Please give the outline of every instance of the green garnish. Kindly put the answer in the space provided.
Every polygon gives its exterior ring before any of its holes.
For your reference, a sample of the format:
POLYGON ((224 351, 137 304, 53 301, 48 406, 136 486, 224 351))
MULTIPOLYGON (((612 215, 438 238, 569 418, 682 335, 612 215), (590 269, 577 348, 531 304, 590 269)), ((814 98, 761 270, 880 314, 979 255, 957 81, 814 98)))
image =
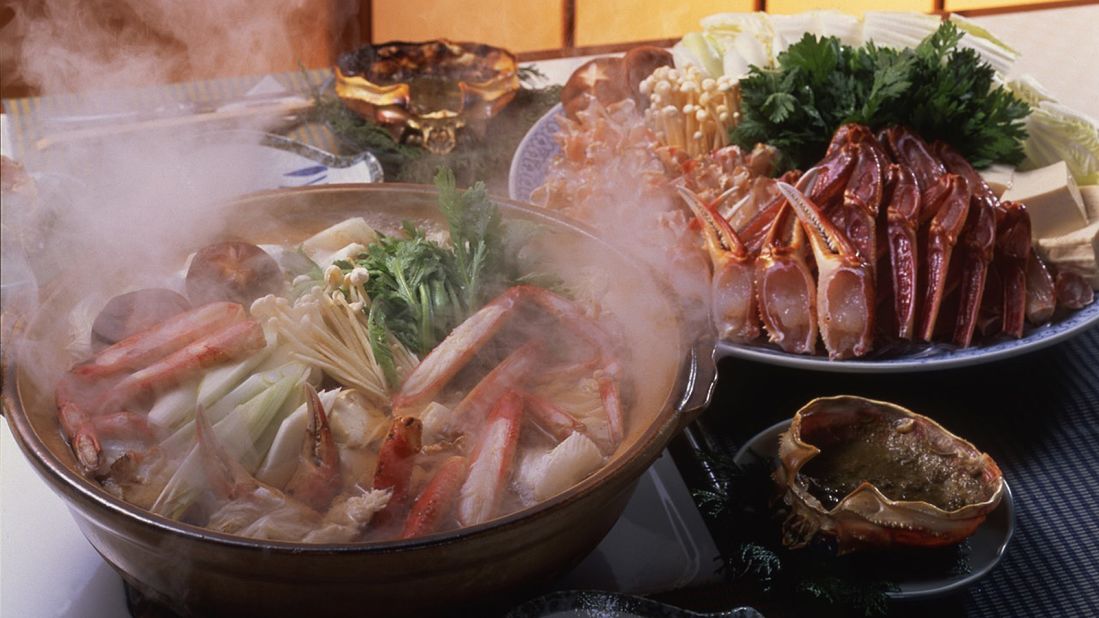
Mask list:
POLYGON ((368 310, 371 345, 379 362, 388 375, 395 371, 386 333, 390 332, 405 346, 417 354, 425 354, 435 347, 446 335, 510 282, 512 278, 504 256, 502 223, 497 208, 488 198, 483 184, 478 183, 464 192, 457 189, 453 173, 446 168, 437 173, 435 183, 439 193, 439 207, 446 217, 450 233, 450 241, 446 247, 428 238, 423 230, 408 222, 404 224, 402 235, 383 236, 352 261, 335 263, 346 272, 357 266, 366 269, 370 276, 363 286, 372 303, 368 310))
POLYGON ((785 156, 784 167, 808 167, 821 158, 834 131, 843 123, 858 122, 875 129, 894 124, 908 125, 927 140, 941 139, 951 144, 978 169, 994 162, 1016 164, 1024 158, 1022 143, 1026 136, 1023 120, 1031 110, 1027 104, 993 82, 995 70, 970 49, 957 47, 964 33, 946 21, 916 47, 899 50, 876 47, 872 42, 858 48, 842 45, 836 37, 819 38, 808 34, 778 56, 778 69, 751 68, 749 75, 740 81, 742 118, 730 135, 733 142, 747 148, 764 141, 780 149, 785 156))

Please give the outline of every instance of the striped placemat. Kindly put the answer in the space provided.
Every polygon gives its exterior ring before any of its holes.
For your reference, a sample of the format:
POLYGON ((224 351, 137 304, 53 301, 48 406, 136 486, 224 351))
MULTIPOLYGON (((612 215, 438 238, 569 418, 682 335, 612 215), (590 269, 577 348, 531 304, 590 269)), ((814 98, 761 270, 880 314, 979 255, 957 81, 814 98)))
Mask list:
MULTIPOLYGON (((55 95, 2 100, 7 122, 6 130, 11 144, 10 157, 24 159, 38 140, 43 137, 44 120, 50 119, 86 113, 85 96, 101 99, 111 97, 128 102, 126 110, 141 109, 151 110, 167 108, 175 104, 196 104, 200 107, 227 104, 246 96, 259 86, 268 86, 272 79, 285 90, 286 94, 310 97, 330 79, 332 74, 330 69, 324 68, 267 75, 247 76, 170 84, 129 89, 123 92, 55 95)), ((339 141, 325 126, 315 123, 302 123, 285 132, 286 137, 338 154, 340 148, 339 141)), ((102 104, 96 107, 98 112, 106 111, 102 104)))

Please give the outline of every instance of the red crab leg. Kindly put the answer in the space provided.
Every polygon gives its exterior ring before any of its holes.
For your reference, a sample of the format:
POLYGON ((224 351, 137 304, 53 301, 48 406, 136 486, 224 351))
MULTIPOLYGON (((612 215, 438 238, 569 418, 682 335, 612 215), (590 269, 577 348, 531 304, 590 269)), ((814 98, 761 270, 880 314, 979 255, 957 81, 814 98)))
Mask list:
POLYGON ((448 383, 499 330, 512 315, 522 297, 519 288, 510 288, 475 313, 459 325, 423 359, 406 378, 399 393, 393 398, 393 409, 398 410, 426 402, 448 383))
POLYGON ((753 265, 745 247, 728 223, 711 205, 704 204, 696 194, 684 187, 679 187, 679 193, 700 224, 705 242, 713 267, 711 282, 711 316, 720 338, 735 342, 748 342, 759 336, 760 328, 755 302, 756 297, 753 265))
MULTIPOLYGON (((925 271, 926 281, 920 326, 920 338, 925 341, 930 341, 933 335, 946 285, 946 280, 953 250, 967 218, 972 195, 963 176, 948 174, 939 181, 943 189, 935 193, 941 197, 934 203, 924 202, 920 207, 934 212, 928 228, 925 256, 925 271)), ((923 197, 927 196, 929 192, 923 191, 923 197)))
POLYGON ((892 274, 892 285, 898 337, 910 341, 914 333, 917 302, 917 282, 918 262, 917 233, 920 203, 919 189, 913 174, 907 167, 893 164, 889 167, 893 180, 890 194, 886 199, 887 234, 892 274))
POLYGON ((787 198, 806 230, 816 258, 818 277, 816 306, 822 339, 831 358, 838 359, 865 355, 872 348, 875 293, 873 275, 868 266, 857 254, 854 246, 847 237, 826 218, 819 207, 792 186, 780 182, 778 187, 787 198))
POLYGON ((529 393, 523 393, 527 406, 527 411, 532 422, 559 442, 565 439, 574 432, 584 433, 587 429, 584 424, 560 408, 552 402, 529 393))
POLYGON ((1031 252, 1031 229, 1029 217, 1023 205, 1015 202, 1007 201, 1001 203, 1002 212, 997 227, 996 254, 995 258, 1003 291, 1002 332, 1017 338, 1022 337, 1027 303, 1027 262, 1031 252))
POLYGON ((1032 250, 1027 260, 1026 267, 1026 297, 1025 311, 1027 320, 1033 324, 1040 325, 1048 322, 1056 309, 1056 292, 1055 283, 1043 260, 1032 250))
POLYGON ((520 387, 536 366, 540 357, 541 343, 532 341, 515 350, 494 368, 454 407, 450 423, 467 427, 478 425, 489 413, 492 407, 506 391, 520 387))
POLYGON ((125 339, 101 351, 87 363, 73 369, 74 373, 88 378, 105 376, 128 370, 137 370, 203 337, 208 333, 244 319, 246 310, 237 303, 217 302, 208 304, 174 316, 146 330, 125 339))
POLYGON ((106 392, 95 408, 98 412, 110 412, 120 409, 140 396, 180 384, 208 367, 246 356, 265 347, 266 342, 262 327, 255 320, 244 320, 229 325, 172 353, 151 365, 124 378, 106 392))
POLYGON ((468 526, 484 523, 494 517, 512 470, 517 450, 524 404, 523 398, 514 391, 508 391, 496 403, 483 429, 478 443, 472 455, 468 474, 459 492, 458 505, 458 520, 461 525, 468 526))
POLYGON ((953 339, 955 344, 964 347, 970 345, 978 321, 986 284, 988 269, 993 258, 996 240, 996 220, 1000 205, 992 190, 965 158, 944 142, 935 142, 933 149, 949 172, 963 176, 973 193, 969 214, 961 235, 962 264, 960 298, 953 339))
POLYGON ((877 215, 883 199, 884 173, 882 162, 871 146, 865 142, 859 142, 850 147, 855 148, 855 163, 844 191, 842 201, 836 201, 838 207, 829 207, 827 202, 815 202, 825 205, 825 211, 833 224, 842 231, 855 248, 859 256, 867 263, 872 273, 876 271, 877 259, 877 215))
MULTIPOLYGON (((758 255, 775 218, 785 203, 785 198, 774 189, 774 196, 742 227, 737 229, 738 236, 743 240, 749 255, 753 257, 758 255)), ((779 179, 792 184, 796 184, 802 175, 800 171, 792 170, 782 175, 779 179)), ((766 179, 773 186, 774 180, 766 179)))
POLYGON ((75 405, 63 405, 59 414, 63 429, 70 438, 72 448, 83 471, 88 474, 104 472, 100 469, 104 463, 101 457, 103 440, 140 441, 150 448, 156 444, 158 437, 154 427, 150 424, 144 415, 127 411, 91 416, 84 415, 75 405))
POLYGON ((909 167, 915 176, 922 195, 938 182, 941 177, 947 173, 942 163, 932 154, 929 146, 920 136, 906 127, 894 126, 879 132, 878 139, 894 162, 909 167))
POLYGON ((319 512, 323 512, 339 492, 342 485, 339 451, 332 436, 324 409, 315 389, 307 382, 304 388, 309 415, 306 439, 303 443, 298 466, 286 487, 285 493, 319 512))
POLYGON ((374 516, 373 522, 378 525, 385 525, 406 504, 415 456, 420 452, 422 445, 422 422, 415 417, 404 416, 395 418, 380 448, 372 485, 375 490, 391 489, 391 496, 385 508, 374 516))
POLYGON ((421 493, 411 508, 399 538, 408 539, 426 535, 438 531, 452 511, 460 490, 466 478, 466 458, 459 456, 452 456, 443 463, 421 493))

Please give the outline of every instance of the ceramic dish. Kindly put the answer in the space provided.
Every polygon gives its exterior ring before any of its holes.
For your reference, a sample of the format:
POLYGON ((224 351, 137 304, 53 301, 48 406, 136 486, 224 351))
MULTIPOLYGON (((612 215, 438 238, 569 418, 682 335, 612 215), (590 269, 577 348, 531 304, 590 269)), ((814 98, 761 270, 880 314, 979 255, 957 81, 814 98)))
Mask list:
MULTIPOLYGON (((770 364, 819 371, 849 373, 882 373, 928 371, 981 364, 1031 352, 1064 340, 1099 323, 1099 301, 1046 325, 1029 328, 1021 339, 1005 339, 961 349, 947 344, 928 345, 916 351, 870 359, 833 361, 822 354, 811 356, 786 353, 760 339, 760 343, 738 344, 719 342, 717 354, 721 357, 730 356, 770 364)), ((512 160, 509 176, 509 197, 519 201, 528 201, 532 192, 544 182, 550 161, 561 151, 553 136, 561 129, 556 119, 563 113, 561 105, 556 105, 533 125, 519 145, 512 160)))
MULTIPOLYGON (((75 461, 58 428, 50 375, 58 375, 71 360, 48 352, 63 349, 71 335, 46 327, 63 316, 68 307, 45 296, 8 365, 3 392, 4 411, 17 443, 46 483, 65 500, 84 536, 127 582, 147 597, 176 608, 186 615, 348 615, 369 602, 373 610, 388 615, 421 613, 471 602, 503 602, 564 572, 597 545, 618 519, 640 477, 672 437, 706 405, 716 376, 712 360, 713 342, 690 343, 665 288, 585 228, 522 204, 500 201, 504 221, 521 221, 537 232, 526 245, 529 258, 540 264, 541 250, 567 245, 583 249, 559 258, 583 260, 598 252, 623 268, 610 297, 647 289, 651 300, 640 319, 629 321, 623 339, 636 355, 645 338, 642 326, 660 319, 681 336, 665 340, 649 380, 637 383, 632 416, 623 444, 607 465, 569 490, 531 508, 483 524, 409 540, 376 543, 312 545, 243 539, 169 520, 119 500, 76 472, 75 461), (46 352, 42 374, 36 377, 25 369, 37 352, 46 352)), ((394 230, 405 220, 440 223, 435 191, 418 185, 359 185, 302 188, 256 193, 229 205, 224 237, 236 235, 257 243, 291 243, 352 215, 363 216, 375 229, 394 230)), ((576 264, 553 262, 567 272, 576 264)), ((56 281, 56 290, 65 290, 64 281, 56 281)))
MULTIPOLYGON (((1015 526, 1015 510, 1012 493, 1008 483, 1004 481, 1002 502, 967 541, 968 551, 963 553, 964 569, 945 568, 937 573, 932 569, 921 573, 907 572, 894 575, 889 571, 901 561, 893 560, 873 560, 875 577, 895 582, 899 589, 885 593, 892 599, 923 599, 941 596, 970 586, 988 574, 1002 558, 1013 535, 1015 526)), ((776 463, 779 437, 790 425, 790 421, 786 420, 769 427, 747 441, 734 457, 734 461, 738 466, 747 467, 760 460, 776 463)))

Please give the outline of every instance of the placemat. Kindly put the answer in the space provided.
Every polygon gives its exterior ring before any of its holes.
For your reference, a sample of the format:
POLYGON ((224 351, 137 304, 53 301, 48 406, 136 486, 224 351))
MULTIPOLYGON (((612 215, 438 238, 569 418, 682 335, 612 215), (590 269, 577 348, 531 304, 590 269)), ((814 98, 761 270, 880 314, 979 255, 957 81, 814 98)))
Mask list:
MULTIPOLYGON (((989 575, 974 586, 951 597, 921 602, 893 602, 889 615, 910 616, 1099 616, 1099 330, 1097 326, 1064 343, 1020 357, 983 365, 933 373, 894 375, 822 374, 725 358, 719 364, 720 379, 712 406, 697 422, 711 449, 731 456, 747 439, 776 422, 788 418, 813 397, 850 394, 891 401, 931 417, 984 450, 996 460, 1016 494, 1017 531, 1002 561, 989 575)), ((729 600, 736 604, 754 603, 742 597, 729 600)))

